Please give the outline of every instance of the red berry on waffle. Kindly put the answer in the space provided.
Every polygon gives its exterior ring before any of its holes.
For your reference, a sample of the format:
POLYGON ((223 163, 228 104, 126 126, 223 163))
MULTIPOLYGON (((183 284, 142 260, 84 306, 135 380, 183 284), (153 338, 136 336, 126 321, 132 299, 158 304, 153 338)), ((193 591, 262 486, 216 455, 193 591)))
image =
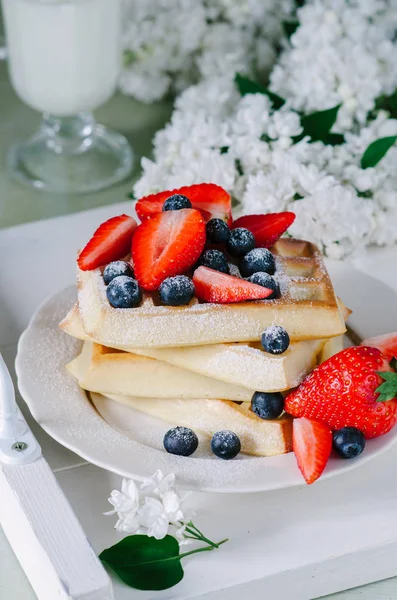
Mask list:
POLYGON ((285 411, 295 417, 305 417, 323 422, 333 430, 348 426, 355 427, 364 433, 366 438, 373 438, 388 432, 394 427, 397 421, 397 399, 393 399, 397 393, 397 375, 379 349, 364 346, 346 348, 318 366, 298 387, 285 398, 285 411), (395 393, 389 393, 395 384, 395 393), (380 385, 387 386, 380 390, 380 385))
POLYGON ((311 484, 318 479, 323 472, 329 459, 332 447, 332 433, 329 427, 323 423, 303 417, 293 421, 293 448, 297 461, 299 467, 307 484, 311 484))
POLYGON ((273 291, 260 285, 254 284, 240 278, 222 273, 206 267, 201 266, 194 271, 193 281, 195 285, 196 295, 202 301, 214 303, 233 303, 266 298, 271 295, 273 291))
POLYGON ((205 223, 200 213, 193 209, 183 209, 163 212, 154 215, 139 225, 135 233, 132 244, 132 256, 136 278, 143 289, 150 291, 155 291, 166 278, 184 273, 188 269, 195 264, 201 254, 205 244, 206 236, 205 223))
POLYGON ((124 214, 112 218, 101 224, 95 232, 90 240, 81 252, 78 258, 78 265, 81 270, 86 271, 93 270, 109 263, 125 257, 130 251, 132 238, 137 226, 135 219, 124 214))
POLYGON ((295 219, 295 214, 291 212, 282 212, 280 213, 274 213, 242 216, 233 222, 233 228, 245 228, 252 232, 255 238, 256 247, 270 248, 287 230, 291 226, 295 219))
POLYGON ((147 196, 138 200, 136 204, 136 211, 139 218, 143 221, 162 211, 164 203, 169 197, 178 194, 186 197, 192 202, 192 207, 200 211, 203 217, 206 222, 213 218, 219 218, 231 224, 232 220, 231 213, 231 196, 221 187, 211 183, 204 183, 186 186, 170 191, 165 191, 147 196))

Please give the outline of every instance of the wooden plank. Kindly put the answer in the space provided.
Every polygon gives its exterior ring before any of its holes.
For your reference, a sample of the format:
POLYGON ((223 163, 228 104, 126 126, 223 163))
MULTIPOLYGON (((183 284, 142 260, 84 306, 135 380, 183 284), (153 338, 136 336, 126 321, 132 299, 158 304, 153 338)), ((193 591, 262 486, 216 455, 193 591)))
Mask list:
POLYGON ((0 522, 39 600, 114 600, 113 592, 109 577, 96 556, 75 515, 59 486, 46 461, 42 458, 28 465, 15 467, 0 464, 0 522))

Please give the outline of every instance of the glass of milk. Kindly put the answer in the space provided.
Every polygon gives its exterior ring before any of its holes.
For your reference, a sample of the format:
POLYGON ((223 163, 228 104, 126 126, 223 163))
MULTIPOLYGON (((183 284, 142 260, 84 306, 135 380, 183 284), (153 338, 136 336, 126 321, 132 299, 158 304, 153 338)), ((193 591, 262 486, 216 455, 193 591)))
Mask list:
POLYGON ((125 178, 131 171, 133 159, 129 144, 123 136, 96 123, 91 112, 109 99, 114 93, 121 64, 121 27, 120 0, 2 0, 10 77, 16 93, 29 106, 43 113, 42 125, 32 137, 15 145, 9 152, 8 163, 13 175, 23 182, 43 190, 65 193, 79 193, 90 192, 105 188, 125 178))

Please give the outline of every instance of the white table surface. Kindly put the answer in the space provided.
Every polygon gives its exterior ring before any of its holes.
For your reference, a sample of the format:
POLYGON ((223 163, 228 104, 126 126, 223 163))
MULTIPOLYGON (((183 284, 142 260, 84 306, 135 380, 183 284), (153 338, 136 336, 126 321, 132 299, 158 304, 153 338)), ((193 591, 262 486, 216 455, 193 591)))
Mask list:
MULTIPOLYGON (((74 253, 77 247, 83 243, 98 224, 110 216, 129 209, 123 204, 97 209, 90 214, 84 213, 20 226, 0 231, 0 255, 2 259, 0 294, 0 350, 14 375, 13 365, 18 337, 26 326, 33 312, 47 296, 74 281, 74 253), (42 266, 35 272, 35 259, 45 256, 48 262, 48 278, 42 266), (27 264, 22 263, 25 254, 27 264), (22 281, 15 285, 18 278, 22 281)), ((120 486, 120 478, 84 462, 76 455, 57 444, 34 423, 28 415, 28 420, 43 449, 44 455, 56 473, 60 484, 70 501, 95 548, 100 550, 114 541, 113 520, 102 515, 109 506, 106 500, 110 489, 120 486)), ((36 597, 0 529, 0 600, 32 600, 36 597)), ((373 250, 356 262, 356 266, 397 289, 396 265, 397 253, 395 249, 373 250)), ((380 582, 329 596, 334 600, 384 600, 397 598, 397 577, 380 582)), ((209 565, 212 554, 187 564, 185 581, 176 590, 191 577, 199 584, 204 575, 202 569, 209 565)), ((116 590, 118 600, 158 597, 155 593, 142 594, 118 585, 116 590)), ((232 497, 227 503, 230 514, 243 503, 247 503, 246 509, 258 502, 257 498, 232 497)), ((230 589, 221 590, 213 597, 222 600, 244 597, 244 586, 237 586, 235 595, 230 589)), ((327 570, 327 576, 343 582, 343 563, 339 562, 335 573, 327 570)), ((219 502, 226 502, 226 497, 205 495, 207 505, 219 506, 219 502)), ((183 598, 177 592, 169 589, 161 598, 183 598)), ((365 571, 366 558, 363 553, 360 577, 356 580, 361 583, 365 579, 362 575, 365 571)), ((390 571, 384 571, 379 558, 379 578, 390 576, 390 571)), ((264 597, 259 588, 249 595, 254 600, 264 597)), ((319 571, 316 595, 322 595, 321 576, 319 571)), ((295 600, 298 594, 291 591, 290 600, 295 600)), ((233 541, 224 557, 233 551, 233 541)), ((274 501, 270 495, 264 500, 274 501)), ((381 489, 383 481, 380 477, 379 484, 381 489)), ((274 600, 268 594, 266 600, 274 600)), ((387 506, 385 501, 384 508, 387 515, 387 506)), ((291 527, 300 525, 292 522, 291 527)), ((21 404, 22 409, 27 413, 26 408, 21 404)), ((395 570, 397 574, 397 555, 395 570)))

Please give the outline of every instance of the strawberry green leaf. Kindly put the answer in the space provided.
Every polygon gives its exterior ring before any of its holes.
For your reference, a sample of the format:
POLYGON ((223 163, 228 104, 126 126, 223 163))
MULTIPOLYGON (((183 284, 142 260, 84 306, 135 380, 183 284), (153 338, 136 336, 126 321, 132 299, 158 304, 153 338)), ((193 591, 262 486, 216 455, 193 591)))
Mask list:
POLYGON ((397 397, 397 373, 393 372, 376 372, 384 381, 375 391, 380 394, 376 401, 378 402, 382 402, 394 399, 397 397))
POLYGON ((369 145, 365 151, 361 159, 361 165, 362 169, 364 169, 376 166, 394 144, 397 139, 397 135, 392 136, 384 137, 376 140, 369 145))
POLYGON ((274 109, 278 110, 280 108, 285 104, 285 99, 272 92, 262 85, 256 82, 241 74, 237 73, 234 80, 241 95, 253 94, 258 93, 268 96, 268 97, 272 103, 274 109))

